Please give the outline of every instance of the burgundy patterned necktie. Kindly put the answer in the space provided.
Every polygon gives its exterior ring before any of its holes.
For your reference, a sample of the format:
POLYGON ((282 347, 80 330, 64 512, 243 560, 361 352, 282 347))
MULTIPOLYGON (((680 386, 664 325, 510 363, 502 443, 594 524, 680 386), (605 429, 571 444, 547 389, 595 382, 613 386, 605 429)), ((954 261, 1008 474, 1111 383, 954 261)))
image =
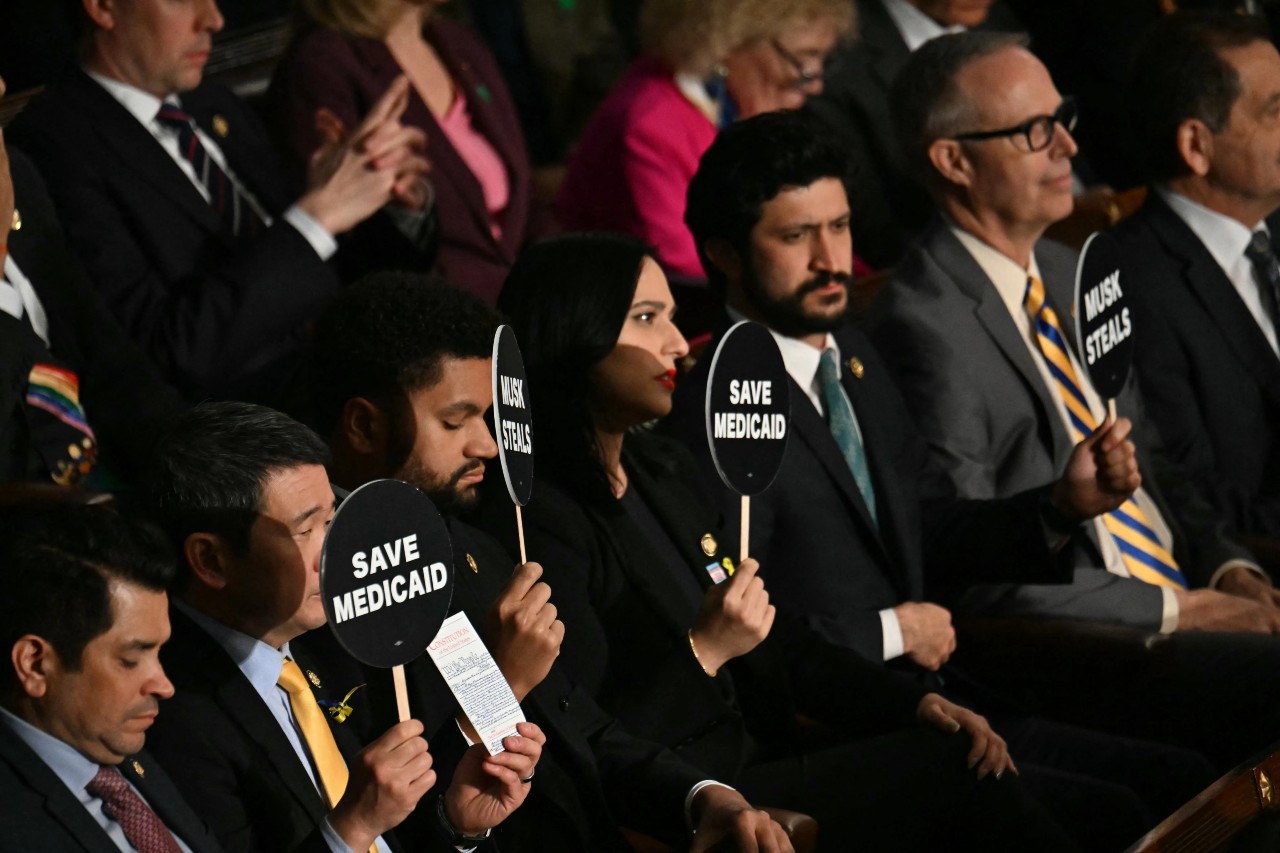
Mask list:
POLYGON ((252 205, 237 188, 235 184, 206 150, 195 132, 195 126, 190 115, 176 105, 163 102, 156 116, 157 121, 177 132, 179 148, 183 157, 190 162, 198 179, 208 191, 211 203, 233 236, 253 236, 262 230, 263 222, 252 205))
POLYGON ((169 830, 152 809, 139 797, 115 766, 101 766, 98 772, 86 787, 88 793, 102 800, 106 814, 120 825, 127 839, 139 853, 181 853, 180 848, 169 830))

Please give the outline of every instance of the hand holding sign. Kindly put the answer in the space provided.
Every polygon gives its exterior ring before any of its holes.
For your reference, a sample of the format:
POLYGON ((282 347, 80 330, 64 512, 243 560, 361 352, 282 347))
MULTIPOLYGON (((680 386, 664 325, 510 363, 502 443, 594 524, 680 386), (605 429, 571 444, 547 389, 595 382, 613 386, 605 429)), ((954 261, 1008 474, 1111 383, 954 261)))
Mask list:
POLYGON ((1128 439, 1133 425, 1126 417, 1114 422, 1109 417, 1097 430, 1074 448, 1063 475, 1055 484, 1050 499, 1054 508, 1065 518, 1072 521, 1084 521, 1120 507, 1141 483, 1134 443, 1128 439))
POLYGON ((559 653, 564 634, 564 625, 557 617, 556 607, 550 603, 551 590, 547 584, 539 581, 543 569, 536 563, 525 563, 517 567, 486 616, 485 633, 494 657, 517 698, 521 700, 544 679, 559 653))
POLYGON ((725 663, 752 650, 767 637, 776 616, 775 606, 771 604, 763 582, 757 575, 760 564, 749 558, 740 562, 732 578, 707 590, 694 626, 688 633, 698 661, 709 675, 714 675, 725 663))
POLYGON ((517 528, 521 562, 527 562, 521 508, 530 500, 533 483, 533 453, 531 419, 526 376, 522 356, 514 333, 509 326, 501 325, 495 333, 492 354, 493 414, 495 430, 498 439, 499 459, 509 494, 516 507, 517 528))
POLYGON ((425 793, 435 784, 436 776, 420 722, 410 720, 399 723, 363 749, 350 764, 348 784, 342 797, 329 815, 330 825, 352 850, 370 850, 377 837, 397 826, 405 820, 425 793))
POLYGON ((744 321, 731 327, 721 340, 712 359, 705 400, 706 431, 713 461, 723 482, 742 496, 742 514, 740 560, 748 557, 750 496, 762 493, 773 481, 781 464, 789 432, 790 400, 787 372, 778 348, 767 328, 755 323, 744 321))

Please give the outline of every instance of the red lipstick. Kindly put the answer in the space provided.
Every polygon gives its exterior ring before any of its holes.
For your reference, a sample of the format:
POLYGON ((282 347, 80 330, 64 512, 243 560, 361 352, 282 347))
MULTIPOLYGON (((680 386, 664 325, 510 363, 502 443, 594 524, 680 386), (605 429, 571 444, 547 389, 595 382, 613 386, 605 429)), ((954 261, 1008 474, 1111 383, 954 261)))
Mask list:
POLYGON ((661 384, 668 390, 675 390, 675 379, 677 372, 674 368, 668 370, 663 374, 657 377, 657 381, 661 384))

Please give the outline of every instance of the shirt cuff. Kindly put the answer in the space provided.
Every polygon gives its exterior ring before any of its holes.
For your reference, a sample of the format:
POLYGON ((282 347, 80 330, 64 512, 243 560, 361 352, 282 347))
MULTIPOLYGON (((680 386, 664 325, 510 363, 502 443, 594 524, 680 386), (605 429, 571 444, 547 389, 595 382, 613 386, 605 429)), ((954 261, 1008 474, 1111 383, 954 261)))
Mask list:
POLYGON ((284 212, 283 219, 296 229, 310 245, 322 261, 326 261, 336 253, 338 246, 335 238, 315 219, 295 204, 284 212))
POLYGON ((692 815, 692 807, 693 801, 698 793, 705 788, 712 786, 720 786, 736 792, 737 789, 715 780, 704 780, 694 784, 687 794, 684 803, 684 812, 686 824, 691 832, 695 829, 694 821, 692 815))
MULTIPOLYGON (((321 827, 323 837, 331 853, 367 853, 367 851, 355 851, 345 842, 332 826, 327 815, 322 822, 321 827)), ((380 836, 375 839, 374 848, 378 853, 389 853, 389 848, 380 836)))
POLYGON ((1179 607, 1176 593, 1174 589, 1169 587, 1161 587, 1163 600, 1162 619, 1159 634, 1171 634, 1177 630, 1179 619, 1179 607))
POLYGON ((892 660, 905 654, 905 643, 898 618, 894 609, 887 608, 879 611, 882 628, 883 644, 883 659, 887 661, 892 660))
POLYGON ((1216 589, 1224 576, 1229 572, 1237 568, 1243 567, 1253 572, 1270 584, 1270 578, 1260 566, 1250 561, 1238 559, 1233 559, 1224 563, 1214 572, 1209 581, 1208 588, 1216 589))

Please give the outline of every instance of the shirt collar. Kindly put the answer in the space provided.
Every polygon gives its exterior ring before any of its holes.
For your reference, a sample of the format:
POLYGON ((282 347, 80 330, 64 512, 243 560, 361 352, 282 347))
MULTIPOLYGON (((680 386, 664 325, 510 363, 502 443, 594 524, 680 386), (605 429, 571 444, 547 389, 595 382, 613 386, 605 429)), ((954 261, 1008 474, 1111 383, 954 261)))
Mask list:
POLYGON ((155 120, 162 103, 166 102, 181 107, 180 102, 176 95, 171 95, 163 100, 130 84, 110 78, 86 69, 86 74, 100 85, 143 125, 150 126, 155 120))
MULTIPOLYGON (((778 345, 788 375, 803 389, 809 390, 814 385, 821 358, 824 352, 799 339, 783 335, 762 323, 778 345)), ((832 333, 827 333, 824 349, 833 349, 835 353, 836 363, 840 363, 840 351, 832 333)), ((749 319, 730 306, 726 306, 727 312, 734 323, 749 319)))
POLYGON ((38 755, 69 790, 79 795, 92 780, 99 770, 100 765, 86 757, 74 747, 25 721, 5 709, 0 708, 0 723, 7 725, 13 733, 38 755))
POLYGON ((905 0, 882 0, 883 5, 906 44, 909 51, 913 52, 926 42, 941 35, 965 31, 965 27, 958 25, 944 27, 915 6, 905 0))
POLYGON ((290 655, 288 642, 280 651, 266 643, 234 629, 196 610, 180 600, 175 600, 174 605, 214 639, 226 652, 259 694, 265 698, 274 695, 285 658, 290 655))
POLYGON ((1251 229, 1234 219, 1208 208, 1165 186, 1158 186, 1157 192, 1179 218, 1183 220, 1209 251, 1223 270, 1230 270, 1243 255, 1250 241, 1253 232, 1260 228, 1265 229, 1265 224, 1260 222, 1251 229))
POLYGON ((1018 315, 1025 313, 1025 302, 1028 276, 1041 277, 1033 251, 1028 269, 1024 269, 1016 262, 972 234, 955 225, 950 225, 952 232, 971 255, 991 281, 1011 314, 1018 315))

